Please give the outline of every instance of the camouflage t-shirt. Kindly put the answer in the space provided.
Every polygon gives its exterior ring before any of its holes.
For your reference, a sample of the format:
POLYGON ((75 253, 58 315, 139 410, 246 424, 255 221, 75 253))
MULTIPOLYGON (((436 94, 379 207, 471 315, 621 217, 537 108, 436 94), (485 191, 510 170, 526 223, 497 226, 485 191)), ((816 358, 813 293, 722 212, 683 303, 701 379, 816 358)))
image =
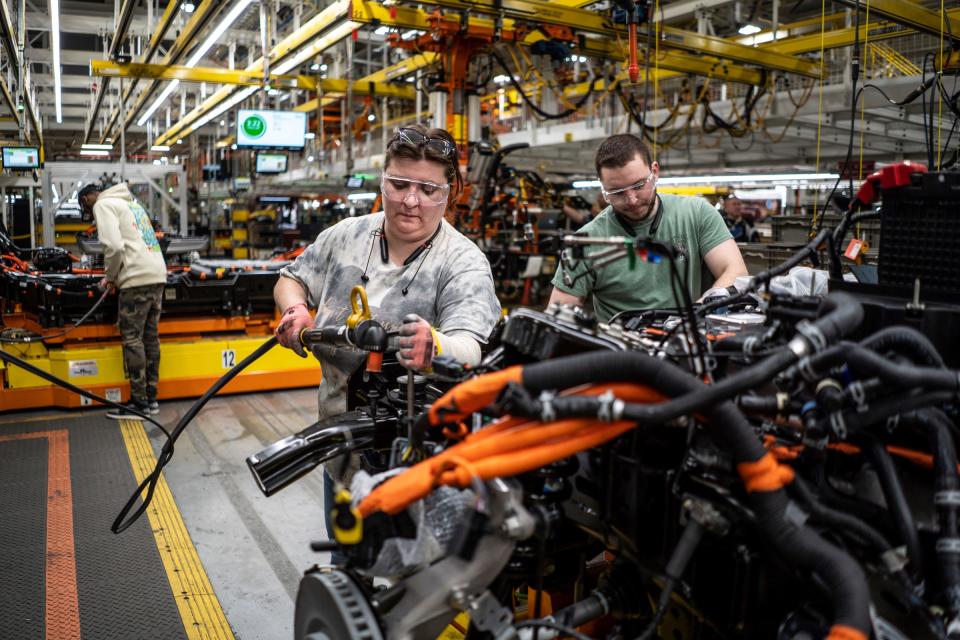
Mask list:
MULTIPOLYGON (((429 249, 405 266, 382 262, 377 233, 385 223, 383 212, 347 219, 323 231, 312 245, 281 273, 300 282, 307 292, 309 305, 317 308, 315 327, 341 326, 351 312, 350 293, 354 286, 364 284, 372 315, 390 331, 398 328, 404 316, 413 313, 423 318, 445 335, 467 335, 484 344, 500 317, 500 304, 496 297, 489 262, 479 248, 445 221, 429 249), (360 280, 366 266, 369 280, 365 283, 360 280)), ((365 353, 355 350, 321 345, 313 351, 321 363, 323 375, 319 393, 319 414, 321 418, 345 412, 348 378, 365 363, 365 353)))

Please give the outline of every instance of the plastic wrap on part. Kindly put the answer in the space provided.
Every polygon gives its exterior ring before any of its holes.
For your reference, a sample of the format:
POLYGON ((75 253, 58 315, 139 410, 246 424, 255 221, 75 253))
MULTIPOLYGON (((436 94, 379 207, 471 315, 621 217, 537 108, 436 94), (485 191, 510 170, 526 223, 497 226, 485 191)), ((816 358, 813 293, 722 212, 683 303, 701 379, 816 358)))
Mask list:
MULTIPOLYGON (((443 557, 462 523, 468 520, 468 516, 475 508, 476 499, 473 491, 441 486, 432 491, 427 497, 411 505, 406 511, 416 524, 416 538, 391 538, 384 543, 374 565, 361 572, 370 576, 392 578, 404 576, 443 557)), ((357 504, 378 485, 406 468, 402 467, 372 476, 363 471, 358 471, 351 482, 352 499, 357 504)))

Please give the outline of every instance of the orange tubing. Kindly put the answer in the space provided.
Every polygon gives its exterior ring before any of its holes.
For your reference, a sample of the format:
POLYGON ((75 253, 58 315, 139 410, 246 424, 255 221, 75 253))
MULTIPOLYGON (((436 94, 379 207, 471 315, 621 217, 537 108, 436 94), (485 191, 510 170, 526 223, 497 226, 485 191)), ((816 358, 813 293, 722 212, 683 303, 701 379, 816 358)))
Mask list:
MULTIPOLYGON (((395 514, 428 494, 439 483, 467 486, 475 473, 482 479, 516 475, 568 457, 619 436, 634 426, 633 421, 601 422, 592 418, 568 419, 546 424, 531 420, 507 417, 480 431, 466 437, 463 441, 393 477, 379 486, 362 501, 359 507, 361 515, 365 517, 377 511, 395 514)), ((594 395, 612 390, 619 399, 632 402, 655 402, 663 400, 663 395, 647 387, 631 384, 612 384, 582 388, 580 393, 594 395)), ((472 404, 478 395, 462 394, 461 400, 472 404)), ((486 394, 494 385, 486 384, 479 388, 486 394)))
POLYGON ((428 414, 429 423, 434 426, 446 423, 459 421, 474 412, 491 404, 500 392, 511 382, 522 383, 522 366, 513 366, 498 372, 482 375, 457 385, 433 404, 428 414))

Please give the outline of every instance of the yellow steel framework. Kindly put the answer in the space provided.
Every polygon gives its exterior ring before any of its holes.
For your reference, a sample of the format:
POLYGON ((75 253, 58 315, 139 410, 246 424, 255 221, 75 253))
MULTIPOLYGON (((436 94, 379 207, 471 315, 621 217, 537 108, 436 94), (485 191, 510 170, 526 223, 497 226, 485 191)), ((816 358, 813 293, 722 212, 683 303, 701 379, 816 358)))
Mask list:
MULTIPOLYGON (((955 40, 960 38, 960 18, 953 16, 945 16, 945 22, 941 22, 941 13, 932 11, 908 0, 870 0, 869 9, 870 13, 915 30, 939 36, 946 30, 946 34, 951 34, 955 40)), ((846 4, 853 4, 848 0, 841 0, 846 4)))
MULTIPOLYGON (((167 5, 150 40, 147 50, 141 57, 140 62, 149 63, 157 51, 163 38, 173 21, 180 7, 180 0, 170 0, 167 5)), ((96 124, 96 120, 109 84, 109 79, 106 79, 98 88, 95 96, 93 109, 85 131, 84 142, 88 141, 96 124)), ((127 101, 135 88, 135 82, 125 89, 122 99, 127 101)), ((116 36, 113 42, 117 42, 116 36)))
MULTIPOLYGON (((186 52, 193 41, 214 18, 226 7, 227 3, 219 2, 201 2, 197 7, 160 64, 172 64, 178 61, 186 52)), ((135 120, 138 114, 148 100, 155 97, 154 91, 158 85, 158 81, 153 81, 138 95, 133 105, 129 104, 129 99, 134 89, 134 82, 124 94, 122 99, 126 116, 124 126, 129 127, 130 123, 135 120)), ((111 136, 120 114, 120 107, 112 111, 101 138, 101 142, 111 136)))
MULTIPOLYGON (((341 21, 350 5, 350 0, 337 0, 275 46, 270 53, 270 67, 274 68, 289 59, 301 56, 305 50, 310 55, 315 55, 348 35, 356 27, 350 21, 332 29, 331 26, 341 21)), ((237 93, 236 87, 226 87, 219 90, 181 119, 158 138, 155 144, 165 144, 188 132, 190 127, 237 93)), ((251 72, 262 72, 264 67, 264 59, 260 58, 244 70, 251 72)))
MULTIPOLYGON (((354 82, 354 91, 357 91, 357 86, 366 83, 383 83, 395 78, 436 64, 437 54, 430 52, 423 52, 368 75, 354 82)), ((328 91, 324 89, 325 96, 321 99, 315 98, 295 107, 295 111, 311 113, 322 106, 334 103, 342 97, 343 93, 328 91)), ((415 98, 415 88, 412 92, 412 99, 415 98)))
POLYGON ((222 84, 250 86, 269 86, 277 88, 302 89, 313 89, 316 85, 316 81, 305 76, 289 75, 272 75, 265 79, 262 73, 206 67, 190 67, 179 65, 132 63, 121 64, 106 60, 91 60, 91 70, 94 75, 112 77, 145 78, 159 80, 171 80, 175 79, 186 82, 208 82, 222 84))
MULTIPOLYGON (((532 21, 569 27, 578 31, 597 34, 609 38, 625 38, 626 33, 622 26, 613 24, 609 19, 595 12, 533 0, 476 0, 435 0, 430 3, 462 12, 463 17, 470 11, 469 24, 473 27, 495 29, 494 21, 475 17, 476 13, 494 16, 505 16, 501 25, 504 31, 513 31, 519 26, 517 21, 532 21)), ((718 38, 696 34, 675 28, 662 26, 660 30, 664 37, 663 46, 767 68, 818 77, 819 67, 818 63, 773 51, 760 51, 756 48, 718 38)), ((427 12, 405 7, 385 7, 378 3, 367 0, 355 0, 351 6, 351 19, 361 23, 393 26, 404 29, 430 30, 431 26, 427 12)), ((453 21, 461 21, 460 15, 452 14, 443 17, 453 21)))

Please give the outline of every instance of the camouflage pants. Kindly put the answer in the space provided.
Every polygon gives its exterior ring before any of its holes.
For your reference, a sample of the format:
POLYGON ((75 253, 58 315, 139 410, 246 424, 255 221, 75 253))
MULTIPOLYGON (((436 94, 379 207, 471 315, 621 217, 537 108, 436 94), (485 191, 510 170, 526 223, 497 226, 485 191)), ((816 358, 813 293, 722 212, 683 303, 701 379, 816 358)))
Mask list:
POLYGON ((119 294, 118 328, 122 338, 124 365, 130 381, 131 403, 143 405, 156 400, 160 358, 160 346, 158 328, 164 289, 164 285, 159 284, 121 289, 119 294))

